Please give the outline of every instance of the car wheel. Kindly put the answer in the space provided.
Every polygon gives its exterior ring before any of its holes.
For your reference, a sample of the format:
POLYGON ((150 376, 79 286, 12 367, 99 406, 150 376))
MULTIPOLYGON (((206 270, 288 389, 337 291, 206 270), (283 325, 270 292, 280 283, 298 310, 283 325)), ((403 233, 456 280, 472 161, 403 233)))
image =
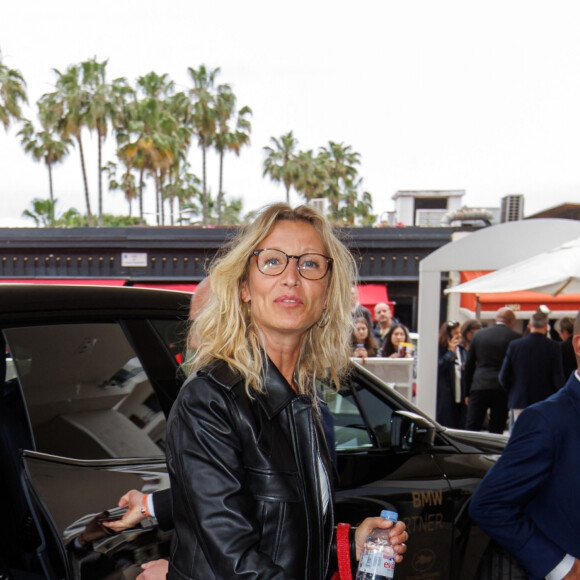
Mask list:
POLYGON ((474 580, 527 580, 528 576, 522 565, 506 550, 494 542, 490 542, 482 558, 474 580))

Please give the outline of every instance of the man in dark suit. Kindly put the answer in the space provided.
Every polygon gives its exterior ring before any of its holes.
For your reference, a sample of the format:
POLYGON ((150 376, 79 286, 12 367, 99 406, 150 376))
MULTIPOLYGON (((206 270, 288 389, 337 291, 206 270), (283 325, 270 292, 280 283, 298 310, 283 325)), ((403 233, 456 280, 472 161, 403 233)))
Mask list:
POLYGON ((512 328, 515 322, 515 315, 511 309, 504 307, 497 311, 495 325, 479 330, 473 337, 468 353, 464 371, 465 379, 467 413, 465 429, 479 431, 482 427, 488 408, 490 412, 489 431, 493 433, 502 433, 505 429, 507 418, 507 397, 500 384, 498 377, 509 343, 520 336, 512 328))
POLYGON ((580 580, 580 526, 578 494, 580 487, 580 463, 577 458, 580 444, 580 311, 574 325, 573 343, 577 360, 577 368, 564 387, 547 399, 524 410, 516 423, 504 452, 479 485, 470 504, 470 515, 484 531, 513 554, 527 570, 532 580, 538 580, 545 577, 551 580, 580 580))
POLYGON ((528 324, 529 332, 527 336, 515 340, 510 343, 499 374, 499 381, 506 392, 508 397, 508 406, 512 414, 511 426, 523 409, 534 403, 544 400, 563 386, 566 382, 563 371, 562 356, 560 344, 548 338, 549 318, 545 308, 540 307, 532 316, 528 324))

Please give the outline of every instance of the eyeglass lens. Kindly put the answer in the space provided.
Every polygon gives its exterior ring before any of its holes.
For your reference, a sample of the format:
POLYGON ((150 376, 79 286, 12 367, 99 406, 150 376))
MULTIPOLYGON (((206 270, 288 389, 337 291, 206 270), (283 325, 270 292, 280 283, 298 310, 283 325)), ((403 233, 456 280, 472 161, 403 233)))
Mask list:
POLYGON ((300 256, 290 256, 279 250, 264 249, 253 251, 257 258, 258 269, 265 275, 274 276, 281 274, 286 268, 290 258, 296 259, 298 271, 304 278, 314 280, 323 278, 326 274, 329 267, 330 259, 325 256, 317 254, 304 254, 300 256))

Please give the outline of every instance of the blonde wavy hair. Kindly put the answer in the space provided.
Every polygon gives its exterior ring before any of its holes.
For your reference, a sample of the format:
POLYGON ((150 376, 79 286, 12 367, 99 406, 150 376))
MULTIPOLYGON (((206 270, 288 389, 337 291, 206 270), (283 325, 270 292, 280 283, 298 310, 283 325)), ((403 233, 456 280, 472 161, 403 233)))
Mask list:
POLYGON ((295 370, 296 385, 300 394, 314 394, 316 379, 330 381, 338 390, 340 378, 346 370, 350 353, 353 324, 350 306, 351 284, 356 278, 356 264, 350 252, 334 234, 328 221, 314 208, 304 205, 292 209, 287 203, 276 203, 263 208, 252 223, 246 227, 218 253, 209 270, 211 293, 206 306, 195 322, 191 332, 196 332, 199 346, 192 360, 187 362, 187 371, 191 373, 209 364, 216 359, 225 361, 231 369, 244 377, 247 395, 264 390, 265 345, 261 333, 252 320, 249 305, 242 301, 241 291, 249 276, 252 253, 279 221, 305 222, 312 225, 321 237, 327 255, 333 259, 329 273, 326 308, 318 322, 306 331, 295 370))

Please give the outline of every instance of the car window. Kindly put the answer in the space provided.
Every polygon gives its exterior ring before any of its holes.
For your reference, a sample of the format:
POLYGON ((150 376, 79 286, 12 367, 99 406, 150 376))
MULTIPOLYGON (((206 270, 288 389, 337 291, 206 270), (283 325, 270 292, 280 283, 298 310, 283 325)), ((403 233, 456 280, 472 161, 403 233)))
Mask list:
POLYGON ((190 324, 187 320, 162 320, 151 320, 151 323, 158 333, 179 364, 184 363, 188 355, 187 341, 190 324))
POLYGON ((9 352, 9 368, 17 376, 27 409, 37 451, 81 459, 95 459, 162 456, 164 452, 165 428, 165 417, 155 393, 139 359, 118 323, 86 323, 41 326, 5 329, 4 334, 9 352))
POLYGON ((344 451, 362 450, 375 447, 390 448, 391 424, 391 418, 393 410, 384 399, 380 398, 363 385, 353 382, 342 387, 339 393, 329 388, 323 387, 321 391, 323 397, 326 401, 333 418, 337 452, 344 451))

